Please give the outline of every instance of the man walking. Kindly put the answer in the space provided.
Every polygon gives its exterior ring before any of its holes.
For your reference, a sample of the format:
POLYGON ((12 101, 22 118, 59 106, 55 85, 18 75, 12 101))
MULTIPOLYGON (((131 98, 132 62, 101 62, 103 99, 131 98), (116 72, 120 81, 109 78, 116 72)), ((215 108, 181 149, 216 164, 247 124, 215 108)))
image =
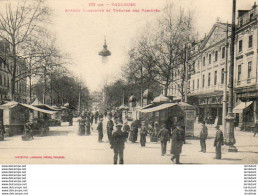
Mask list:
POLYGON ((91 134, 90 127, 91 127, 89 115, 88 117, 87 115, 85 123, 86 129, 86 135, 90 135, 91 134))
POLYGON ((182 151, 182 147, 184 143, 185 136, 184 135, 184 131, 181 127, 180 125, 176 125, 176 127, 172 133, 172 141, 171 154, 173 154, 172 158, 170 159, 174 162, 175 158, 176 160, 176 164, 180 164, 180 155, 182 151))
POLYGON ((225 144, 224 143, 223 132, 221 131, 219 126, 217 126, 215 127, 217 131, 216 132, 216 136, 214 142, 214 146, 216 149, 215 148, 216 154, 216 159, 221 159, 221 146, 225 144))
POLYGON ((108 119, 109 119, 107 123, 107 134, 109 142, 111 141, 112 131, 113 131, 114 123, 112 119, 113 118, 109 116, 108 119))
POLYGON ((101 143, 103 138, 103 122, 102 124, 103 119, 101 118, 99 121, 97 128, 98 132, 98 142, 101 143))
POLYGON ((116 125, 116 129, 118 129, 112 134, 111 141, 111 147, 114 151, 114 164, 117 164, 118 158, 119 155, 119 164, 124 164, 123 155, 125 139, 125 135, 124 132, 121 131, 122 125, 123 124, 119 123, 116 125))
POLYGON ((202 127, 200 133, 200 142, 201 150, 200 152, 206 153, 206 140, 208 136, 208 129, 206 125, 205 126, 205 121, 202 122, 202 127))
POLYGON ((160 137, 161 145, 161 153, 163 157, 166 153, 167 146, 167 142, 170 141, 170 134, 168 129, 167 129, 165 124, 162 124, 162 128, 160 130, 158 134, 158 137, 160 137))
POLYGON ((142 147, 145 147, 146 142, 146 138, 148 131, 148 129, 145 123, 145 121, 142 121, 142 123, 140 133, 140 142, 142 147))

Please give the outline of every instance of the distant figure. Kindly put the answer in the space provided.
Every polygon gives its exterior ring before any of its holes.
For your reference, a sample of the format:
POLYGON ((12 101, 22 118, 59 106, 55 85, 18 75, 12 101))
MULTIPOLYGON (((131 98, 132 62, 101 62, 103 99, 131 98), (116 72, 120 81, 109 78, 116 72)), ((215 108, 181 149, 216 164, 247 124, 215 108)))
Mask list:
POLYGON ((202 127, 200 133, 200 142, 201 150, 200 152, 206 153, 206 140, 208 136, 208 129, 205 123, 205 121, 202 122, 202 127))
POLYGON ((93 125, 94 115, 91 111, 90 116, 91 127, 93 125))
POLYGON ((102 117, 99 121, 97 128, 98 132, 98 141, 99 143, 102 142, 103 136, 103 122, 101 121, 103 121, 102 117))
POLYGON ((119 123, 116 126, 116 131, 112 134, 111 141, 111 147, 114 151, 114 164, 117 164, 118 158, 119 155, 119 164, 124 164, 123 153, 124 150, 125 136, 124 132, 121 131, 122 125, 123 124, 119 123))
POLYGON ((24 135, 22 136, 22 140, 25 141, 29 141, 33 139, 33 129, 32 129, 33 127, 33 123, 30 121, 26 123, 24 127, 24 135))
POLYGON ((140 123, 139 120, 134 120, 131 125, 131 131, 129 140, 133 142, 134 144, 137 140, 138 136, 138 129, 140 125, 138 124, 140 123))
POLYGON ((79 119, 79 130, 78 135, 84 135, 85 133, 85 125, 86 119, 85 121, 83 114, 81 119, 79 119))
POLYGON ((176 125, 176 127, 172 133, 172 137, 171 150, 171 154, 173 154, 172 158, 170 159, 174 162, 175 158, 176 160, 176 164, 180 164, 180 155, 182 151, 182 147, 184 143, 184 132, 180 125, 176 125))
POLYGON ((142 121, 142 124, 140 132, 140 142, 142 147, 145 147, 146 141, 146 137, 148 132, 148 128, 145 123, 145 121, 142 121))
POLYGON ((95 120, 95 124, 97 124, 99 115, 99 112, 97 110, 94 115, 95 120))
POLYGON ((2 121, 0 121, 0 141, 4 141, 4 134, 6 133, 5 130, 4 126, 2 121))
POLYGON ((104 117, 103 116, 103 115, 100 111, 99 115, 99 119, 104 117))
POLYGON ((126 141, 127 141, 129 134, 130 130, 130 126, 129 126, 127 121, 125 121, 123 127, 123 131, 125 134, 126 141))
POLYGON ((214 142, 214 146, 216 149, 215 148, 216 154, 216 159, 221 159, 221 146, 225 144, 224 143, 223 132, 221 131, 219 126, 217 126, 215 127, 217 131, 216 132, 216 136, 214 142))
POLYGON ((160 130, 158 134, 158 137, 160 137, 161 145, 161 153, 163 157, 166 153, 167 146, 167 142, 170 141, 170 134, 168 129, 167 129, 165 124, 162 124, 162 128, 160 130))
POLYGON ((258 121, 256 121, 254 128, 254 135, 252 136, 256 137, 255 136, 258 131, 258 121))
POLYGON ((68 116, 69 126, 73 126, 73 114, 71 109, 69 109, 68 112, 68 116))
POLYGON ((85 127, 86 135, 90 135, 91 134, 90 127, 91 127, 90 120, 89 116, 86 117, 85 125, 86 129, 85 127))
POLYGON ((106 119, 107 115, 107 110, 105 110, 104 112, 104 116, 106 119))
POLYGON ((114 125, 114 123, 111 117, 109 115, 107 125, 107 134, 109 142, 111 141, 112 133, 114 125))

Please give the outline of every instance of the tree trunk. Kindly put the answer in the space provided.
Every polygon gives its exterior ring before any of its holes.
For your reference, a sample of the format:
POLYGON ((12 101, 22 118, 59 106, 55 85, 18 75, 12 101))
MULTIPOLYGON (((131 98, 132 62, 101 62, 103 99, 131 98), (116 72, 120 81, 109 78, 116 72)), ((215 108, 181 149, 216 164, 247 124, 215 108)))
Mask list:
POLYGON ((16 54, 16 47, 14 43, 12 52, 13 58, 13 68, 12 72, 11 85, 11 100, 14 101, 15 95, 15 86, 16 70, 17 63, 16 54))

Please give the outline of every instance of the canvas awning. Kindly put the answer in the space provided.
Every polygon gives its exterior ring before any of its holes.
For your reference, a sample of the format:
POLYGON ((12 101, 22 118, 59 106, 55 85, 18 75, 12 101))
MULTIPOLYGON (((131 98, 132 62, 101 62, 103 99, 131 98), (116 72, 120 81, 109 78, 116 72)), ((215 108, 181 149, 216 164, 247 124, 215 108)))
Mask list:
POLYGON ((19 105, 23 106, 24 107, 29 108, 29 109, 38 111, 44 113, 49 114, 51 115, 57 113, 54 111, 52 111, 41 109, 31 105, 20 103, 13 101, 7 103, 6 104, 0 105, 0 109, 11 108, 13 108, 19 105))
POLYGON ((178 106, 177 105, 176 103, 166 103, 162 104, 158 106, 153 107, 140 110, 140 112, 145 113, 155 112, 158 111, 163 110, 174 106, 178 106))
POLYGON ((244 109, 250 106, 253 102, 251 101, 247 102, 242 102, 233 109, 233 113, 242 113, 244 109))

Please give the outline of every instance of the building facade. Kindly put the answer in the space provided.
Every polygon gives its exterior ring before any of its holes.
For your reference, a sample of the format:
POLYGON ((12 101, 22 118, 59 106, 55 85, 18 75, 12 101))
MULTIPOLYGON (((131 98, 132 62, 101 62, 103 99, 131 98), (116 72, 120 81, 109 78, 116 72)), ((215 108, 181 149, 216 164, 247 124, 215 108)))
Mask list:
MULTIPOLYGON (((15 91, 14 100, 19 102, 26 103, 27 101, 27 85, 26 78, 25 74, 27 70, 26 67, 25 60, 19 58, 17 59, 16 76, 15 91)), ((1 58, 0 59, 0 100, 1 102, 6 101, 10 101, 11 99, 11 78, 12 78, 11 74, 13 66, 12 65, 12 60, 10 59, 5 59, 8 64, 7 67, 1 58)), ((0 52, 1 56, 6 56, 10 50, 9 46, 4 41, 0 41, 0 52)))
MULTIPOLYGON (((189 73, 191 76, 187 83, 188 102, 196 106, 197 110, 197 115, 200 121, 205 120, 211 124, 222 124, 222 115, 223 93, 225 85, 225 70, 228 74, 228 68, 230 64, 230 46, 231 25, 219 22, 217 22, 212 28, 208 35, 203 40, 192 47, 190 55, 191 57, 192 71, 189 73), (227 36, 227 28, 228 30, 228 39, 227 36)), ((234 105, 235 107, 234 112, 239 126, 243 126, 243 121, 247 122, 247 118, 251 126, 258 118, 257 110, 258 94, 258 81, 257 46, 258 42, 257 35, 257 5, 256 4, 249 10, 238 10, 238 24, 236 29, 235 52, 234 75, 234 105)), ((182 100, 182 91, 184 87, 180 78, 180 68, 174 74, 176 81, 171 84, 168 91, 170 96, 173 96, 174 101, 182 100)), ((229 77, 227 74, 227 84, 229 77)))

